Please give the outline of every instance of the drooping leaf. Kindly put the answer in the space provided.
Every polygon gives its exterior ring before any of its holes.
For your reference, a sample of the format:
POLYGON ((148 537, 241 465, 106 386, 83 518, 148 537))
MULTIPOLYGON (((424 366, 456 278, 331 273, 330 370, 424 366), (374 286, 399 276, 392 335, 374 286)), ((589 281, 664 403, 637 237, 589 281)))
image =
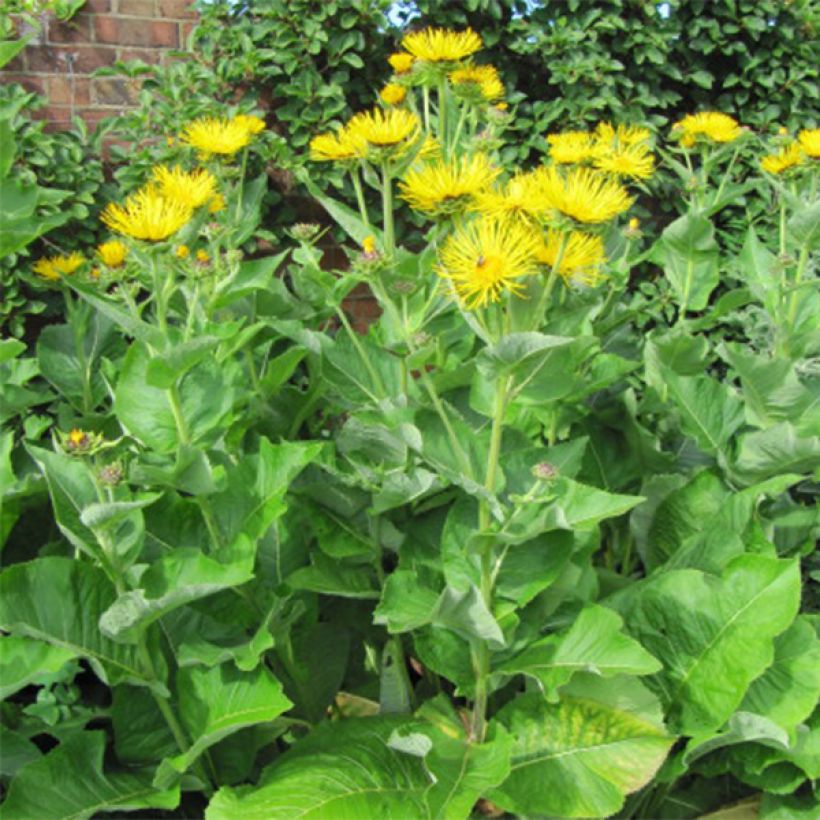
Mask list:
POLYGON ((264 773, 259 785, 220 789, 211 801, 206 814, 206 820, 232 820, 238 816, 248 820, 290 820, 296 816, 309 820, 325 820, 329 818, 426 817, 424 796, 431 783, 422 761, 409 755, 391 750, 386 744, 393 731, 406 724, 407 717, 381 716, 322 724, 275 761, 264 773))
POLYGON ((7 818, 47 818, 55 820, 83 820, 104 811, 118 812, 155 809, 172 810, 179 804, 179 788, 157 789, 152 785, 150 770, 131 770, 119 772, 107 772, 102 768, 107 736, 101 730, 74 734, 49 753, 22 768, 11 783, 7 798, 0 809, 0 816, 7 818))
POLYGON ((732 469, 744 482, 755 483, 784 472, 812 474, 820 470, 820 436, 801 436, 790 422, 782 422, 766 429, 740 436, 736 460, 732 469))
POLYGON ((678 570, 662 573, 615 596, 608 602, 624 615, 628 630, 643 646, 663 663, 663 671, 645 680, 664 702, 670 725, 682 734, 694 735, 720 728, 740 704, 751 682, 771 664, 774 657, 773 638, 788 628, 797 613, 800 595, 799 565, 795 562, 755 555, 743 555, 730 562, 720 578, 694 570, 678 570))
POLYGON ((157 773, 155 783, 161 787, 172 783, 191 766, 206 749, 243 728, 272 721, 292 706, 283 692, 281 684, 266 668, 260 667, 252 672, 241 672, 232 664, 228 663, 212 668, 198 666, 181 668, 177 673, 177 687, 179 702, 179 717, 193 743, 184 754, 164 760, 157 773))
POLYGON ((0 700, 3 700, 43 676, 53 674, 59 671, 67 661, 77 656, 72 649, 48 643, 24 636, 14 635, 0 636, 0 700))
POLYGON ((637 642, 621 632, 622 620, 616 613, 602 606, 591 605, 581 611, 569 629, 535 641, 518 654, 494 670, 507 674, 519 673, 529 675, 540 682, 549 701, 557 702, 559 688, 570 680, 576 672, 582 671, 608 677, 621 674, 648 675, 659 671, 662 665, 637 642))
POLYGON ((513 737, 510 777, 487 795, 492 802, 515 814, 573 817, 599 817, 612 815, 621 808, 626 795, 639 789, 651 779, 663 761, 673 741, 661 726, 640 715, 587 699, 568 697, 556 704, 550 704, 540 695, 533 693, 520 696, 501 709, 496 719, 513 737))
POLYGON ((76 656, 88 659, 100 679, 112 684, 127 681, 145 685, 147 681, 135 647, 116 643, 101 633, 98 623, 100 617, 117 596, 114 587, 101 570, 87 563, 56 557, 45 557, 28 563, 12 565, 0 574, 0 628, 15 635, 25 635, 68 650, 76 656))

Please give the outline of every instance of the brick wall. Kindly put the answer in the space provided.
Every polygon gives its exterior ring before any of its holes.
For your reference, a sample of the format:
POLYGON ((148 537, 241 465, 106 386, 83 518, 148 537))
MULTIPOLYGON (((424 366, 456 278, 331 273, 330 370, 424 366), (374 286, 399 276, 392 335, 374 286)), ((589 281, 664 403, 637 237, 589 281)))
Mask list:
POLYGON ((68 22, 49 21, 38 36, 0 74, 0 82, 17 82, 47 97, 49 104, 36 115, 48 119, 54 128, 67 127, 73 114, 78 114, 92 124, 107 116, 121 112, 135 101, 141 81, 115 77, 92 77, 93 72, 118 60, 142 60, 153 64, 167 60, 169 51, 183 48, 196 19, 191 0, 87 0, 81 10, 68 22))

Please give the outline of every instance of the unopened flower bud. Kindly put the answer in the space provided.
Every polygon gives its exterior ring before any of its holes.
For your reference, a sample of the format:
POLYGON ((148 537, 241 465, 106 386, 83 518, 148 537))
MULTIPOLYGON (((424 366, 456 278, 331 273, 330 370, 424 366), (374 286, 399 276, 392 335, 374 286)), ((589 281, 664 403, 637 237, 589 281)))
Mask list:
POLYGON ((533 466, 532 471, 533 477, 539 480, 550 480, 556 478, 559 474, 558 469, 552 464, 548 462, 540 462, 533 466))
POLYGON ((320 224, 303 222, 294 224, 290 229, 289 233, 295 240, 307 242, 314 238, 320 232, 321 228, 320 224))
POLYGON ((105 466, 99 471, 98 478, 101 483, 108 486, 115 486, 121 482, 124 476, 124 472, 122 467, 118 462, 114 462, 105 466))

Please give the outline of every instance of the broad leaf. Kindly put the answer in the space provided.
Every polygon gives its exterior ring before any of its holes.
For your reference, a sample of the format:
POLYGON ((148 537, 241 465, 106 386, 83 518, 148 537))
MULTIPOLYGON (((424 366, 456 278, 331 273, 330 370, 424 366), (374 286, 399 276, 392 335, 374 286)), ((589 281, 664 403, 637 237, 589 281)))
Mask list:
POLYGON ((75 733, 46 755, 22 768, 12 782, 0 814, 9 820, 16 818, 47 818, 51 820, 83 820, 99 813, 144 810, 173 810, 179 805, 179 788, 157 789, 152 785, 150 770, 131 770, 119 772, 106 772, 102 769, 107 737, 103 731, 75 733))
POLYGON ((496 719, 513 737, 511 773, 501 786, 490 791, 487 796, 500 807, 515 814, 567 817, 600 817, 612 815, 621 808, 626 795, 637 790, 649 782, 663 761, 673 741, 661 726, 643 716, 588 699, 568 697, 552 705, 535 693, 519 696, 501 710, 496 719))
POLYGON ((0 637, 0 700, 3 700, 31 683, 36 683, 39 678, 56 673, 70 660, 76 656, 75 652, 69 648, 48 643, 24 636, 8 635, 0 637))
POLYGON ((275 761, 264 773, 259 785, 220 789, 212 800, 206 813, 206 820, 277 820, 291 820, 296 816, 308 820, 326 820, 330 818, 427 817, 424 796, 431 783, 422 761, 401 752, 391 750, 387 744, 392 732, 406 724, 407 717, 382 716, 322 724, 275 761))
POLYGON ((622 620, 614 611, 593 604, 581 611, 569 629, 535 641, 520 653, 493 670, 507 674, 522 673, 537 679, 551 702, 557 702, 559 688, 568 682, 576 672, 582 671, 608 677, 620 674, 647 675, 660 671, 661 665, 639 643, 621 632, 622 620))
POLYGON ((785 472, 814 474, 820 470, 820 436, 800 436, 794 426, 786 421, 766 429, 745 435, 740 438, 737 456, 733 469, 738 476, 746 483, 754 483, 785 472))

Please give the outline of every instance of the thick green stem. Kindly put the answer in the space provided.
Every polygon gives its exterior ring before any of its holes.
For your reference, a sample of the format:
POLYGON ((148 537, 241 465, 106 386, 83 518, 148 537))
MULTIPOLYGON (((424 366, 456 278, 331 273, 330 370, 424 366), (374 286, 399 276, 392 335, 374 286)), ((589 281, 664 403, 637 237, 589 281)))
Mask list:
POLYGON ((385 252, 390 256, 395 249, 394 222, 393 212, 392 189, 392 178, 390 172, 389 164, 385 161, 382 166, 382 192, 383 214, 383 223, 385 252))
POLYGON ((430 99, 429 88, 425 85, 423 88, 423 114, 425 131, 430 132, 430 99))
POLYGON ((247 147, 243 151, 240 172, 240 176, 237 189, 237 196, 235 212, 235 219, 238 223, 241 215, 242 207, 242 201, 244 193, 244 183, 246 172, 249 151, 247 147))
POLYGON ((550 271, 536 310, 535 317, 538 327, 542 326, 549 303, 550 296, 559 274, 560 269, 569 239, 569 234, 565 232, 562 236, 556 257, 550 271))
POLYGON ((351 169, 350 173, 354 188, 361 218, 365 226, 369 228, 370 226, 363 189, 360 176, 359 169, 355 167, 351 169))
POLYGON ((176 426, 179 443, 181 445, 186 445, 190 443, 190 437, 183 413, 181 403, 178 387, 176 383, 166 390, 170 407, 176 426))
POLYGON ((466 119, 468 106, 464 103, 461 108, 460 114, 450 148, 451 155, 456 153, 458 141, 466 119))
POLYGON ((725 173, 724 174, 715 196, 712 202, 713 209, 718 203, 728 180, 729 180, 732 171, 740 152, 740 146, 734 152, 725 173))
POLYGON ((444 74, 439 80, 438 89, 439 131, 439 139, 443 148, 445 155, 449 154, 449 144, 447 138, 447 79, 444 74))
POLYGON ((793 284, 793 292, 791 296, 787 318, 787 331, 790 336, 794 329, 794 325, 796 320, 799 294, 798 288, 802 280, 807 264, 809 256, 809 246, 807 242, 802 249, 800 254, 793 284))

